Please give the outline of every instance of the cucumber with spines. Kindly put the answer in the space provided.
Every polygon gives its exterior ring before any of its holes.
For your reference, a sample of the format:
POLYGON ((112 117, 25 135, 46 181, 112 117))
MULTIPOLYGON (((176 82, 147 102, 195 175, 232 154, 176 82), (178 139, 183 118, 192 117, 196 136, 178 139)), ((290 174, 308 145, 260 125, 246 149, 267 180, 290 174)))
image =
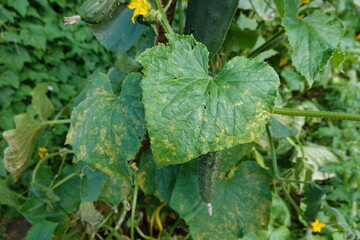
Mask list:
POLYGON ((82 21, 92 24, 97 24, 102 22, 111 18, 114 13, 120 5, 120 4, 119 0, 86 0, 81 6, 79 12, 82 21))
POLYGON ((239 2, 239 0, 189 0, 187 11, 185 29, 185 34, 189 35, 192 34, 196 40, 205 44, 209 51, 210 60, 220 48, 225 38, 230 25, 233 18, 239 2))
POLYGON ((212 215, 212 207, 211 202, 215 199, 215 194, 216 182, 218 173, 218 169, 220 161, 221 151, 215 152, 210 152, 201 156, 199 160, 198 170, 198 174, 199 192, 202 200, 208 204, 209 215, 212 215))

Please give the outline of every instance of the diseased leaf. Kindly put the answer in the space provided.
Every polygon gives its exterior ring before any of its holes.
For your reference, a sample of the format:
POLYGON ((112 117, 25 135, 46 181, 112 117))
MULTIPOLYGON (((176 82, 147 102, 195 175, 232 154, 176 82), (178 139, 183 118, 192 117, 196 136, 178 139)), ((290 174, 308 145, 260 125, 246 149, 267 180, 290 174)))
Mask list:
POLYGON ((31 116, 27 113, 22 113, 24 114, 16 115, 14 121, 15 121, 16 129, 6 130, 8 131, 3 132, 3 136, 9 145, 4 151, 4 163, 6 170, 10 172, 13 178, 16 180, 20 177, 21 173, 27 168, 27 163, 32 155, 35 142, 39 137, 42 132, 47 126, 37 121, 31 116))
POLYGON ((67 138, 66 143, 71 144, 79 160, 86 162, 96 167, 109 175, 121 177, 130 177, 130 168, 127 161, 134 159, 141 145, 141 142, 145 132, 144 112, 141 100, 141 90, 139 85, 141 73, 132 73, 125 78, 120 96, 114 95, 108 75, 102 74, 98 74, 93 81, 93 85, 89 89, 86 99, 73 109, 71 120, 71 126, 67 138))
POLYGON ((298 18, 299 5, 299 0, 294 0, 290 1, 284 0, 284 5, 280 4, 284 9, 284 14, 282 23, 285 29, 292 51, 291 58, 294 66, 306 79, 309 85, 312 85, 316 76, 323 68, 331 57, 341 41, 344 33, 344 27, 341 20, 327 15, 319 10, 312 13, 312 14, 301 19, 298 18))
POLYGON ((56 226, 59 224, 57 223, 52 222, 44 220, 43 221, 36 223, 29 231, 26 236, 26 240, 49 240, 53 239, 52 237, 53 231, 54 233, 56 226))
POLYGON ((110 21, 99 24, 94 24, 89 27, 90 32, 92 32, 102 45, 106 47, 109 50, 114 51, 118 55, 125 52, 137 43, 143 33, 145 32, 146 28, 145 26, 138 23, 134 24, 131 21, 132 10, 131 10, 124 4, 116 13, 112 20, 110 21))
POLYGON ((99 211, 98 212, 94 206, 93 202, 82 202, 80 205, 79 211, 81 220, 82 222, 86 222, 88 227, 87 229, 88 233, 93 233, 93 232, 98 224, 100 224, 100 223, 103 218, 103 216, 99 211))
POLYGON ((176 210, 189 226, 191 235, 195 240, 210 239, 237 239, 248 232, 268 226, 271 204, 271 196, 270 185, 271 179, 268 175, 259 165, 254 162, 242 162, 232 178, 224 180, 219 178, 216 185, 216 196, 212 203, 213 207, 213 214, 210 218, 207 211, 206 203, 201 200, 198 189, 197 161, 192 161, 182 165, 170 202, 170 206, 176 210))
POLYGON ((48 84, 46 83, 41 83, 36 85, 32 92, 32 105, 34 108, 36 112, 40 117, 43 120, 47 120, 50 115, 54 112, 55 108, 54 106, 46 94, 48 90, 48 84))
POLYGON ((154 195, 158 198, 163 202, 169 202, 172 192, 174 188, 177 176, 179 172, 179 165, 174 165, 166 166, 160 169, 157 168, 150 149, 149 150, 141 154, 138 175, 138 179, 139 185, 144 193, 154 195))
POLYGON ((113 206, 117 206, 119 205, 121 201, 126 200, 132 191, 132 184, 125 180, 114 176, 111 176, 106 183, 101 193, 100 198, 106 201, 112 205, 113 206))
POLYGON ((204 45, 195 41, 193 37, 189 36, 168 35, 169 45, 161 44, 145 51, 136 60, 144 66, 144 77, 141 83, 148 129, 151 140, 151 146, 156 163, 160 167, 170 164, 184 163, 208 152, 222 150, 242 143, 246 143, 257 140, 262 134, 275 102, 279 80, 275 71, 265 63, 261 63, 254 60, 241 57, 237 57, 228 62, 216 76, 210 76, 208 72, 208 51, 204 45))

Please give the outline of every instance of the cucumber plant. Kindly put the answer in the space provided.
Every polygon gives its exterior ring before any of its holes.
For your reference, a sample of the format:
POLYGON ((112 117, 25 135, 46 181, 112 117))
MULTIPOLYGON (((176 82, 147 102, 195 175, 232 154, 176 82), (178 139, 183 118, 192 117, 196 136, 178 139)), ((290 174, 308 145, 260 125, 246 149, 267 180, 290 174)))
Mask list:
MULTIPOLYGON (((344 32, 344 25, 340 19, 324 12, 318 2, 277 0, 267 2, 259 8, 260 2, 248 1, 248 6, 233 0, 189 0, 186 11, 186 22, 182 19, 184 12, 180 0, 174 23, 179 25, 174 31, 170 23, 174 1, 162 1, 132 0, 130 6, 134 12, 119 1, 109 0, 96 1, 88 0, 80 8, 81 19, 91 24, 90 29, 104 45, 114 50, 119 58, 111 72, 94 74, 85 92, 77 98, 70 119, 47 119, 53 110, 50 99, 46 97, 46 86, 42 85, 34 91, 33 99, 41 99, 45 107, 34 104, 33 108, 38 117, 25 114, 16 118, 16 129, 4 132, 4 136, 10 145, 4 156, 5 166, 15 180, 20 179, 27 168, 35 142, 49 125, 71 123, 65 142, 73 148, 41 156, 32 174, 29 199, 19 203, 16 194, 9 190, 5 181, 0 180, 0 189, 7 197, 5 203, 15 208, 35 225, 28 236, 36 236, 43 227, 62 238, 77 233, 78 224, 66 229, 70 224, 65 215, 72 214, 86 225, 86 233, 79 237, 121 239, 127 234, 131 238, 158 239, 176 238, 181 239, 260 239, 264 238, 295 239, 306 237, 317 237, 319 232, 331 236, 341 229, 341 234, 355 237, 359 236, 355 216, 344 218, 336 209, 323 207, 324 200, 331 189, 316 184, 313 172, 323 167, 310 161, 314 156, 313 149, 335 162, 343 153, 332 154, 326 147, 304 146, 300 135, 280 115, 314 117, 360 121, 360 116, 356 114, 281 108, 275 105, 285 98, 292 104, 292 91, 301 92, 302 83, 309 87, 323 77, 321 71, 329 60, 338 64, 344 56, 339 51, 344 32), (276 32, 273 37, 256 39, 255 48, 244 51, 225 47, 219 52, 224 39, 237 42, 242 50, 244 37, 266 29, 266 37, 276 32), (50 180, 41 178, 41 172, 48 173, 50 168, 43 167, 47 161, 66 154, 58 170, 50 180), (287 48, 287 52, 281 56, 280 64, 270 57, 272 49, 286 37, 289 41, 278 48, 287 48), (187 236, 173 236, 181 217, 189 227, 187 236), (64 201, 68 191, 79 185, 80 189, 77 199, 64 201), (34 216, 34 210, 39 214, 49 209, 65 209, 61 214, 34 216), (74 155, 77 163, 62 169, 68 154, 74 155), (166 38, 151 46, 164 29, 166 38), (164 215, 179 218, 171 228, 167 227, 174 219, 165 219, 164 215), (136 35, 136 40, 127 49, 122 48, 136 35), (140 22, 131 22, 138 15, 144 15, 140 22), (111 210, 104 211, 102 203, 111 205, 111 210), (185 23, 185 35, 177 34, 176 29, 182 30, 185 23), (296 195, 301 197, 301 205, 292 198, 296 195), (153 195, 158 199, 143 197, 140 191, 147 195, 153 195), (267 24, 270 15, 278 20, 267 24), (143 213, 152 215, 143 219, 143 213), (258 25, 251 17, 262 23, 258 25), (278 72, 285 65, 285 70, 278 72)), ((79 18, 68 18, 66 23, 75 23, 79 18)), ((292 124, 299 127, 300 121, 292 124)))

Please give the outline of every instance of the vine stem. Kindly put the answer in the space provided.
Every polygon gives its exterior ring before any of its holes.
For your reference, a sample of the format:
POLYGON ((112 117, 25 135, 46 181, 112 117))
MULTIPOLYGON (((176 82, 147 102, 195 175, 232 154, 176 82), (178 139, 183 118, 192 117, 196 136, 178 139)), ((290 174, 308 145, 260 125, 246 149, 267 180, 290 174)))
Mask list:
POLYGON ((54 185, 52 187, 53 191, 55 189, 69 180, 74 177, 80 175, 80 172, 73 172, 73 173, 69 175, 62 179, 54 185))
POLYGON ((36 175, 38 170, 40 166, 44 162, 48 159, 56 156, 62 154, 73 153, 73 151, 71 150, 65 149, 63 149, 59 151, 48 155, 40 159, 36 166, 35 167, 35 168, 32 174, 32 182, 36 182, 36 175))
POLYGON ((166 32, 166 33, 170 34, 174 34, 174 32, 171 27, 168 20, 163 6, 161 1, 159 0, 154 0, 157 10, 159 10, 159 11, 161 15, 161 24, 163 28, 166 32))
POLYGON ((341 120, 360 121, 360 114, 339 113, 337 112, 316 111, 306 110, 293 109, 283 108, 276 108, 276 106, 273 110, 273 113, 276 114, 280 115, 299 116, 309 117, 322 118, 337 119, 341 120))
POLYGON ((43 124, 49 125, 60 124, 64 124, 71 123, 71 119, 63 119, 61 120, 56 120, 44 121, 43 124))
POLYGON ((281 30, 272 37, 264 43, 257 48, 253 50, 253 51, 249 53, 247 57, 250 58, 256 57, 259 54, 264 51, 269 49, 273 47, 277 44, 278 44, 281 39, 282 36, 285 32, 285 30, 281 30))
POLYGON ((134 192, 132 204, 131 213, 131 220, 130 218, 131 226, 131 230, 130 228, 131 236, 131 240, 134 240, 135 238, 134 234, 135 222, 135 213, 137 201, 138 193, 138 187, 139 189, 138 183, 138 179, 136 174, 135 173, 134 192))
MULTIPOLYGON (((270 148, 272 160, 273 170, 274 168, 274 173, 276 180, 282 181, 281 180, 278 168, 276 154, 275 147, 271 130, 268 124, 266 127, 266 129, 267 133, 270 144, 270 148)), ((297 205, 292 198, 283 184, 281 184, 281 187, 285 195, 285 196, 295 210, 305 221, 307 226, 309 221, 305 215, 302 211, 297 205)))

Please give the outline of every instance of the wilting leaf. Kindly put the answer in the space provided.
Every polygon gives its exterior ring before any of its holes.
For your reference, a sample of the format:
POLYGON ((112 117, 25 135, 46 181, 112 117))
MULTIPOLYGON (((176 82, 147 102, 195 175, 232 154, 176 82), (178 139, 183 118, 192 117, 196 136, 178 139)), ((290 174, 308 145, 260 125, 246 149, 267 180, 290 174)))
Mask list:
POLYGON ((33 89, 32 94, 32 105, 34 108, 36 112, 40 117, 43 120, 47 120, 50 115, 54 112, 55 108, 54 106, 46 94, 48 90, 48 84, 46 83, 40 83, 33 89))
POLYGON ((6 130, 8 131, 3 132, 3 136, 9 145, 4 152, 4 163, 6 170, 10 172, 13 178, 16 180, 20 177, 21 173, 27 168, 27 163, 31 156, 32 156, 34 145, 36 141, 46 126, 41 123, 37 121, 27 113, 24 113, 19 115, 15 116, 15 120, 16 129, 6 130))

